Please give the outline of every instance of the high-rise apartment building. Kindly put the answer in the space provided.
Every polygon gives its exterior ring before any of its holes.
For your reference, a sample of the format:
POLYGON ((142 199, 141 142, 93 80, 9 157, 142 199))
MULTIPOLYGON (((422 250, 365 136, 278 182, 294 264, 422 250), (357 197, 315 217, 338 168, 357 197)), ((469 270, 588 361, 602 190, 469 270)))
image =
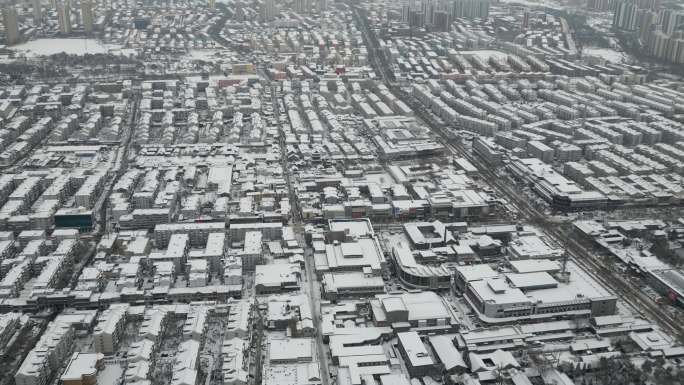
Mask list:
POLYGON ((677 64, 684 64, 684 49, 682 40, 684 39, 684 11, 669 8, 661 9, 660 0, 617 0, 613 17, 613 27, 625 31, 632 31, 641 43, 645 53, 661 60, 677 64))
POLYGON ((92 0, 81 0, 81 18, 83 23, 85 34, 89 34, 93 32, 94 22, 93 7, 92 0))
POLYGON ((18 26, 18 20, 17 13, 16 9, 14 5, 7 5, 3 10, 3 22, 5 30, 6 38, 6 45, 12 45, 17 44, 20 40, 20 34, 18 26))
POLYGON ((457 18, 465 18, 470 19, 483 18, 487 18, 489 14, 489 0, 411 0, 402 3, 401 10, 401 21, 413 27, 428 27, 437 31, 449 31, 451 23, 457 18))
POLYGON ((260 17, 262 21, 268 21, 272 20, 276 17, 277 13, 276 5, 274 0, 262 0, 260 7, 260 17))
POLYGON ((61 34, 70 34, 72 26, 71 23, 71 17, 70 0, 62 0, 57 5, 57 10, 58 16, 59 30, 61 34))
POLYGON ((40 25, 42 22, 42 7, 41 0, 32 0, 33 16, 35 25, 40 25))
POLYGON ((637 4, 631 1, 622 1, 617 4, 616 7, 613 18, 613 27, 624 30, 628 30, 632 31, 637 29, 638 23, 638 13, 639 9, 637 4))

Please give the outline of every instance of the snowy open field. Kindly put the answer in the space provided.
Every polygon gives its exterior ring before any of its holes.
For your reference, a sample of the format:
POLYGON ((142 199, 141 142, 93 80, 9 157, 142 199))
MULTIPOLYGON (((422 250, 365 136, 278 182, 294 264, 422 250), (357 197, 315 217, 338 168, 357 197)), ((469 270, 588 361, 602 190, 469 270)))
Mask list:
POLYGON ((583 55, 588 56, 593 56, 598 57, 610 62, 617 63, 622 63, 626 61, 627 57, 625 53, 621 52, 608 48, 585 47, 583 50, 583 55))
POLYGON ((28 57, 57 54, 63 52, 67 54, 83 55, 87 53, 93 54, 102 53, 106 53, 112 50, 120 50, 120 46, 114 46, 106 45, 95 39, 79 39, 81 38, 71 39, 62 38, 58 39, 40 39, 34 40, 11 47, 11 49, 23 53, 28 57))

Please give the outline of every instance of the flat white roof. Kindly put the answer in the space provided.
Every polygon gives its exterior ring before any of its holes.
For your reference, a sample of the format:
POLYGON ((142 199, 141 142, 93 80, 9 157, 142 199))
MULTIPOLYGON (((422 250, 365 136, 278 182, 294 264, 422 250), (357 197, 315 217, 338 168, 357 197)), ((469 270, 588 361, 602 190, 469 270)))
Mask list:
POLYGON ((551 247, 546 240, 536 235, 526 235, 517 238, 511 241, 508 246, 510 250, 514 252, 516 256, 524 258, 536 258, 561 257, 563 249, 551 247))
POLYGON ((532 291, 528 292, 528 296, 535 302, 551 303, 565 301, 571 301, 583 298, 591 299, 596 298, 608 297, 612 295, 608 290, 582 270, 573 261, 567 261, 566 270, 569 274, 570 278, 568 282, 561 282, 557 287, 532 291))
POLYGON ((347 232, 351 236, 360 236, 373 235, 374 231, 370 222, 368 219, 358 219, 356 220, 333 220, 329 221, 329 225, 330 231, 343 231, 347 232))
POLYGON ((429 341, 442 364, 444 365, 447 371, 455 367, 459 367, 468 368, 461 354, 456 347, 453 341, 455 337, 454 335, 437 335, 429 337, 429 341))
POLYGON ((352 242, 346 242, 338 244, 330 244, 326 245, 326 251, 327 263, 331 270, 338 268, 350 268, 354 266, 362 267, 363 266, 369 266, 375 270, 379 270, 382 262, 384 261, 384 257, 375 238, 362 238, 352 242))
POLYGON ((544 272, 555 271, 560 270, 560 264, 556 261, 551 260, 547 259, 530 259, 526 260, 514 260, 509 262, 514 271, 518 273, 544 272))
POLYGON ((490 302, 498 304, 523 303, 531 303, 531 300, 519 289, 511 287, 507 284, 503 278, 490 278, 483 280, 470 282, 472 290, 485 302, 490 302))
MULTIPOLYGON (((173 223, 157 224, 154 229, 155 233, 158 231, 171 231, 194 230, 205 230, 209 231, 213 230, 214 232, 219 231, 225 231, 225 222, 204 222, 202 223, 173 223)), ((169 209, 161 209, 167 211, 169 209)))
POLYGON ((439 295, 431 291, 416 292, 404 293, 400 295, 377 295, 376 298, 380 299, 383 305, 387 309, 388 304, 391 304, 391 310, 408 310, 408 320, 435 319, 448 319, 452 317, 449 310, 439 295))
POLYGON ((384 282, 382 278, 378 276, 367 276, 361 272, 346 272, 344 273, 327 273, 323 275, 323 283, 327 290, 335 291, 340 289, 361 288, 365 288, 384 287, 384 282))
POLYGON ((287 338, 283 339, 273 338, 269 338, 268 342, 269 346, 269 360, 274 361, 313 361, 313 338, 287 338))
POLYGON ((506 274, 506 277, 514 287, 524 290, 529 289, 554 287, 558 286, 558 282, 556 279, 546 272, 533 272, 529 273, 512 273, 506 274))
POLYGON ((401 374, 387 374, 385 375, 381 375, 380 378, 381 385, 411 385, 411 383, 407 377, 405 375, 401 374))
POLYGON ((317 362, 313 362, 309 363, 303 363, 283 365, 272 365, 264 367, 263 381, 264 385, 307 385, 319 383, 321 378, 320 369, 317 362))
POLYGON ((255 285, 272 286, 279 286, 283 283, 298 281, 297 275, 301 273, 301 267, 297 264, 272 264, 268 265, 256 265, 255 270, 255 285))
POLYGON ((434 363, 426 348, 417 332, 405 332, 396 334, 401 344, 401 346, 404 350, 408 359, 413 367, 433 365, 434 363))
POLYGON ((456 271, 462 275, 466 282, 474 281, 483 279, 488 278, 497 277, 498 273, 493 270, 488 264, 477 264, 479 265, 460 266, 456 267, 456 271))
POLYGON ((61 381, 80 381, 84 375, 91 376, 96 374, 98 370, 96 366, 98 360, 103 358, 103 355, 99 353, 86 353, 74 352, 64 372, 60 378, 61 381))

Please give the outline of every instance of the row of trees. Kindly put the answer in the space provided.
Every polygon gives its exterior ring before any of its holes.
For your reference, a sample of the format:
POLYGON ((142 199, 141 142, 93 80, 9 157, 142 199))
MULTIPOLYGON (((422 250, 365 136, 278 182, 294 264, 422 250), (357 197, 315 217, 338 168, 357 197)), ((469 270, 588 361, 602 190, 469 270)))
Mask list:
POLYGON ((648 359, 644 361, 642 365, 638 366, 631 361, 629 357, 621 356, 607 358, 602 356, 597 367, 590 371, 588 371, 579 364, 574 367, 571 363, 565 362, 560 365, 559 369, 575 380, 575 384, 588 385, 644 385, 648 384, 667 385, 684 385, 684 370, 671 365, 667 365, 665 360, 660 357, 654 360, 648 359))

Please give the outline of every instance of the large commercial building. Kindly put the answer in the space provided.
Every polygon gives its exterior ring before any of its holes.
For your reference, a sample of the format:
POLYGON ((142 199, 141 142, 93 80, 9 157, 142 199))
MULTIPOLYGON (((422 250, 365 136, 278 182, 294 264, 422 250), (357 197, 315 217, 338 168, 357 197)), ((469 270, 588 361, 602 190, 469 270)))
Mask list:
POLYGON ((385 284, 381 276, 366 274, 362 272, 344 272, 340 273, 327 273, 322 276, 322 290, 324 298, 335 301, 339 298, 350 297, 368 297, 385 292, 385 284))
MULTIPOLYGON (((473 277, 468 281, 464 296, 482 321, 490 324, 518 322, 524 320, 543 320, 563 318, 584 318, 616 314, 617 298, 583 272, 573 262, 567 262, 566 272, 552 275, 548 272, 557 269, 551 266, 549 271, 539 271, 523 273, 505 273, 492 276, 491 272, 479 274, 480 278, 473 277)), ((462 282, 467 279, 460 278, 456 282, 462 282)))
POLYGON ((450 308, 438 294, 428 291, 417 291, 400 294, 386 294, 378 295, 371 301, 372 315, 375 322, 378 326, 390 326, 394 329, 400 331, 409 329, 423 333, 443 333, 457 330, 458 324, 450 308))
POLYGON ((361 272, 367 267, 375 274, 379 274, 385 266, 385 257, 380 245, 376 237, 372 236, 353 239, 341 242, 336 240, 329 244, 320 245, 324 248, 319 252, 315 252, 314 256, 316 272, 319 275, 329 272, 350 272, 354 271, 361 272))
POLYGON ((301 267, 297 264, 271 264, 269 265, 256 265, 254 285, 258 294, 264 294, 279 293, 289 291, 298 290, 301 276, 301 267))
POLYGON ((608 198, 598 191, 584 190, 574 182, 555 172, 551 166, 536 158, 529 158, 527 159, 514 159, 508 166, 511 172, 517 177, 522 179, 533 186, 534 191, 538 193, 542 198, 555 207, 566 210, 574 210, 598 208, 604 208, 608 203, 608 198))
MULTIPOLYGON (((451 269, 447 264, 436 261, 432 264, 420 263, 417 259, 412 250, 405 244, 399 244, 394 247, 392 251, 392 256, 396 266, 400 280, 405 284, 411 287, 422 289, 443 290, 451 288, 451 280, 453 273, 451 269)), ((417 254, 431 253, 426 251, 418 251, 417 254)))

